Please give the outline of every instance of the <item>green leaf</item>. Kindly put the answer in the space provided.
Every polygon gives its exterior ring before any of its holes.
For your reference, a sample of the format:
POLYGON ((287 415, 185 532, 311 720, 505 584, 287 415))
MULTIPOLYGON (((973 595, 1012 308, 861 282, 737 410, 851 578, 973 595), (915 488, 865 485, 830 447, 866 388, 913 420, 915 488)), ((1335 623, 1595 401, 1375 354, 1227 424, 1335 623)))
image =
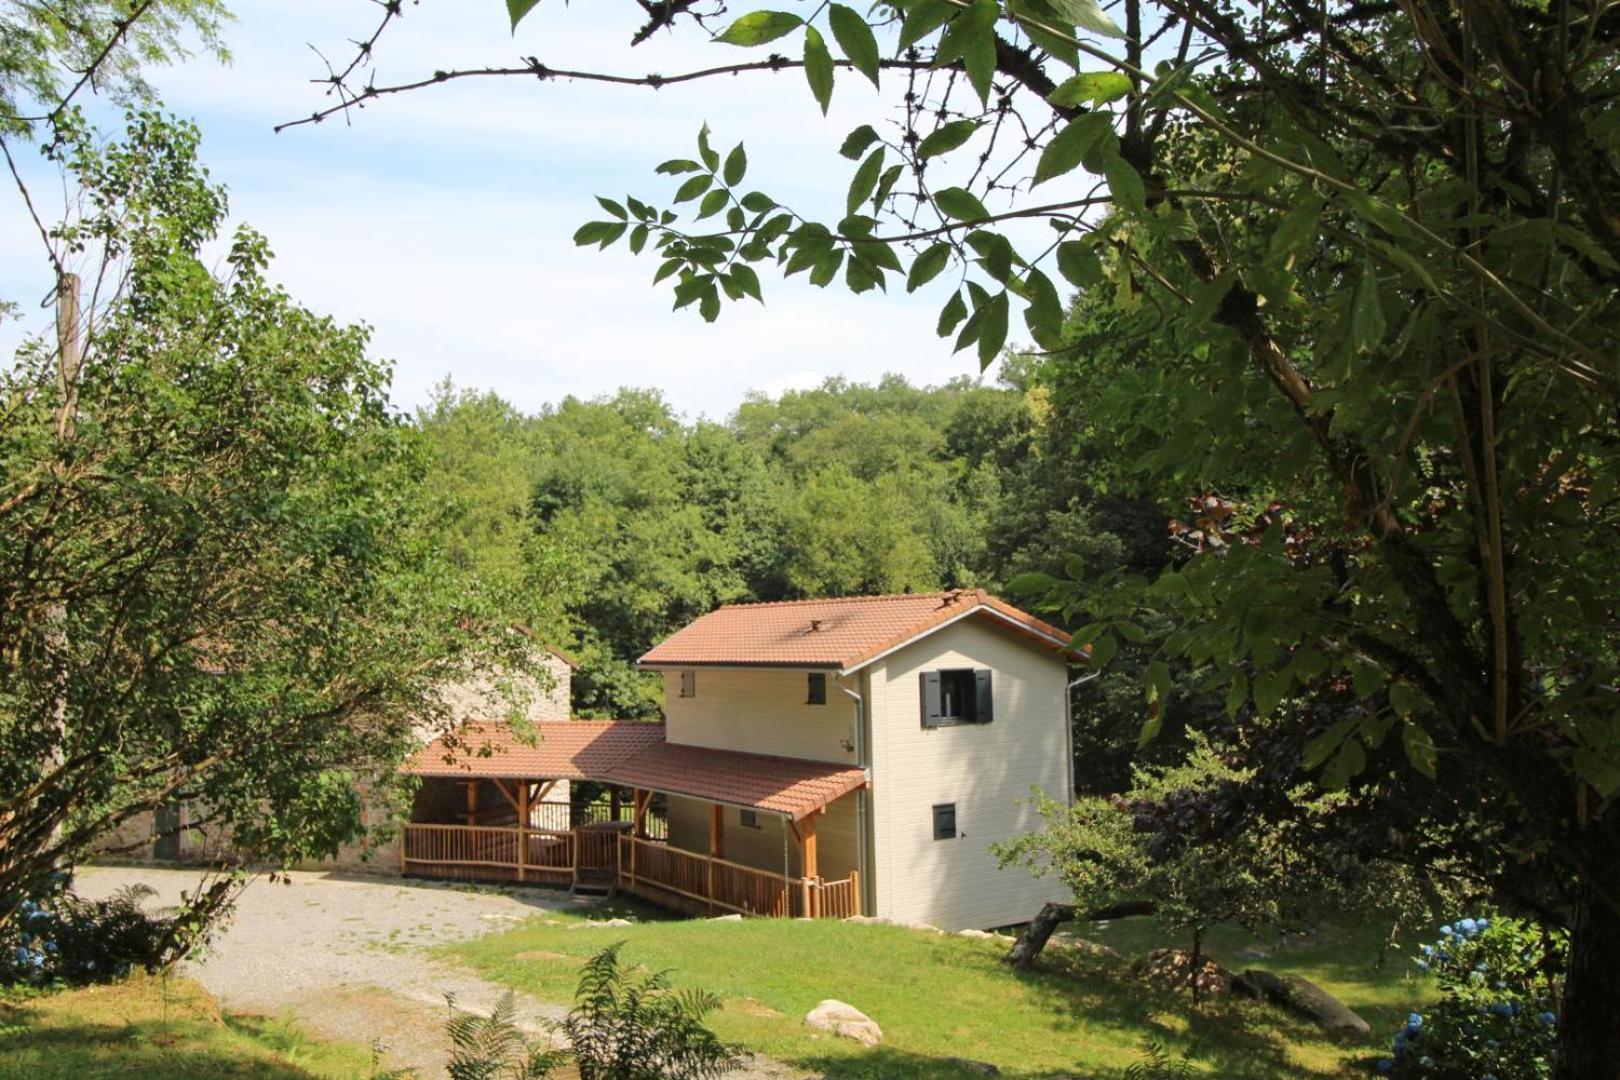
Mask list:
POLYGON ((759 277, 753 268, 743 263, 738 263, 733 265, 729 273, 731 279, 743 293, 763 303, 759 277))
POLYGON ((719 169, 720 162, 718 153, 713 150, 709 140, 710 130, 706 123, 699 128, 698 143, 701 159, 705 168, 712 173, 719 169))
POLYGON ((679 258, 672 258, 665 261, 658 269, 653 280, 654 286, 674 273, 684 265, 684 261, 679 258))
POLYGON ((939 209, 948 216, 956 220, 969 221, 984 219, 990 216, 981 202, 971 193, 960 187, 948 187, 935 193, 935 202, 939 209))
POLYGON ((1324 786, 1331 790, 1340 790, 1346 787, 1350 779, 1359 774, 1365 766, 1366 760, 1365 752, 1359 740, 1347 737, 1340 746, 1338 752, 1323 771, 1321 780, 1324 786))
POLYGON ((1136 213, 1146 213, 1146 194, 1143 180, 1135 168, 1117 153, 1106 156, 1103 163, 1103 171, 1108 183, 1111 195, 1117 205, 1136 213))
POLYGON ((1336 722, 1325 731, 1309 740, 1303 750, 1302 766, 1307 770, 1315 769, 1332 755, 1360 722, 1360 717, 1351 717, 1336 722))
POLYGON ((1403 745, 1408 759, 1414 768, 1427 777, 1434 778, 1436 774, 1437 754, 1435 744, 1425 729, 1414 723, 1407 723, 1403 729, 1403 745))
POLYGON ((1351 305, 1351 346, 1358 352, 1366 352, 1378 345, 1384 338, 1386 325, 1379 293, 1376 268, 1369 255, 1365 261, 1361 275, 1356 284, 1351 305))
POLYGON ((917 0, 908 9, 903 20, 899 40, 899 48, 905 49, 926 37, 950 20, 959 9, 943 0, 917 0))
POLYGON ((1091 245, 1080 241, 1067 241, 1059 244, 1057 251, 1058 267, 1063 277, 1077 288, 1088 288, 1101 282, 1105 275, 1100 261, 1091 245))
POLYGON ((864 19, 852 9, 841 4, 832 3, 829 10, 829 23, 835 39, 846 57, 854 67, 868 78, 875 86, 879 85, 879 48, 873 31, 864 19))
POLYGON ((598 203, 613 216, 621 220, 625 220, 628 216, 626 211, 622 205, 615 201, 601 196, 596 196, 598 203))
POLYGON ((1122 73, 1113 71, 1079 73, 1067 79, 1047 96, 1047 100, 1053 105, 1072 108, 1087 104, 1101 105, 1125 96, 1132 88, 1131 79, 1122 73))
POLYGON ((729 204, 729 193, 723 188, 715 188, 707 193, 701 201, 696 220, 701 220, 717 213, 729 204))
POLYGON ((1034 174, 1034 184, 1038 185, 1052 178, 1063 175, 1077 167, 1085 156, 1097 149, 1112 131, 1110 117, 1102 113, 1087 113, 1068 123, 1043 149, 1034 174))
POLYGON ((775 208, 777 204, 767 196, 760 192, 748 192, 741 200, 742 207, 750 213, 761 214, 775 208))
POLYGON ((1160 734, 1163 724, 1162 710, 1156 707, 1149 710, 1149 715, 1142 725, 1139 734, 1137 746, 1139 750, 1143 748, 1160 734))
POLYGON ((1262 716, 1271 714, 1278 706, 1290 688, 1292 680, 1290 674, 1286 670, 1269 672, 1258 677, 1254 682, 1253 696, 1257 712, 1262 716))
POLYGON ((678 203, 691 200, 708 191, 713 181, 712 177, 706 173, 688 178, 677 190, 674 201, 678 203))
POLYGON ((839 151, 842 156, 850 160, 858 160, 874 142, 878 141, 879 137, 876 131, 869 125, 861 125, 847 135, 839 151))
POLYGON ((804 48, 804 60, 806 77, 815 98, 825 115, 829 107, 834 83, 834 70, 832 58, 819 31, 814 26, 807 26, 804 48))
POLYGON ((978 122, 970 120, 958 120, 940 126, 921 141, 917 149, 918 156, 925 159, 941 155, 959 147, 969 139, 980 127, 978 122))
POLYGON ((1579 747, 1572 754, 1572 764, 1577 776, 1593 788, 1600 797, 1607 798, 1620 791, 1620 764, 1611 757, 1607 757, 1588 747, 1579 747))
POLYGON ((510 18, 511 28, 514 33, 519 24, 538 4, 539 0, 507 0, 507 7, 510 18))
POLYGON ((762 10, 749 12, 736 20, 713 40, 717 42, 744 47, 755 46, 782 37, 804 24, 802 18, 792 13, 762 10))
POLYGON ((1249 697, 1249 686, 1247 678, 1242 672, 1237 672, 1234 676, 1226 697, 1225 708, 1228 718, 1235 718, 1249 697))
POLYGON ((1171 682, 1168 665, 1164 661, 1156 660, 1150 663, 1147 670, 1145 691, 1148 704, 1160 703, 1162 712, 1162 703, 1169 699, 1171 682))
POLYGON ((960 292, 955 292, 942 308, 936 327, 937 336, 943 338, 949 336, 968 314, 966 304, 960 292))
POLYGON ((677 175, 701 170, 703 166, 698 162, 686 159, 672 159, 662 163, 654 171, 659 174, 677 175))
POLYGON ((573 240, 577 246, 584 246, 590 244, 599 243, 602 237, 608 230, 610 222, 588 222, 579 228, 574 235, 573 240))
POLYGON ((1079 27, 1107 37, 1123 38, 1124 34, 1117 25, 1103 10, 1096 0, 1050 0, 1056 10, 1073 24, 1079 27))
POLYGON ((918 288, 930 281, 941 273, 948 263, 952 249, 950 243, 940 242, 933 245, 915 258, 907 278, 907 292, 913 292, 918 288))
POLYGON ((982 372, 998 357, 1007 336, 1009 303, 1006 291, 1002 291, 991 299, 982 311, 978 341, 978 355, 982 372))
POLYGON ((997 0, 973 0, 972 5, 950 22, 940 41, 934 61, 936 67, 942 67, 960 58, 981 101, 986 103, 995 69, 995 44, 994 25, 1001 13, 997 0))
POLYGON ((632 230, 629 245, 632 253, 639 254, 643 249, 649 233, 649 226, 644 223, 638 225, 632 230))
POLYGON ((1421 714, 1427 706, 1427 697, 1406 682, 1395 682, 1389 686, 1389 697, 1391 705, 1401 717, 1406 718, 1421 714))
POLYGON ((1386 678, 1384 671, 1378 665, 1353 657, 1349 664, 1355 696, 1363 700, 1370 697, 1382 687, 1386 678))
POLYGON ((1091 666, 1095 668, 1106 665, 1117 653, 1117 644, 1112 637, 1105 634, 1096 637, 1089 643, 1091 648, 1090 654, 1091 666))
POLYGON ((730 153, 725 160, 722 174, 725 184, 733 186, 737 184, 745 177, 747 166, 747 158, 743 143, 739 143, 730 153))
POLYGON ((1006 583, 1006 590, 1015 595, 1039 597, 1050 591, 1059 582, 1050 575, 1038 572, 1029 572, 1017 576, 1006 583))
POLYGON ((846 214, 852 214, 875 190, 882 169, 886 154, 885 148, 880 146, 865 159, 856 171, 846 195, 846 214))
POLYGON ((1316 237, 1324 201, 1317 197, 1311 196, 1302 201, 1284 217, 1273 234, 1268 247, 1267 261, 1280 266, 1288 263, 1305 244, 1316 237))

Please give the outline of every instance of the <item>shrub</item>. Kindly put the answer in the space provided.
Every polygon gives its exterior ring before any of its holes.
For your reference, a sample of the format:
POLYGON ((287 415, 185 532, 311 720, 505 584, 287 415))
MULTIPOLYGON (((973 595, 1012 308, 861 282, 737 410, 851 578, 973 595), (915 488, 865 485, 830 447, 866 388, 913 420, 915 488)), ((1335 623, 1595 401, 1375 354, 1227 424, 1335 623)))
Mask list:
POLYGON ((129 885, 105 900, 88 900, 66 890, 67 876, 59 873, 50 878, 51 893, 23 899, 14 917, 0 924, 0 985, 84 984, 122 978, 137 966, 152 970, 164 966, 173 920, 147 913, 142 906, 155 892, 145 885, 129 885))
MULTIPOLYGON (((485 1017, 465 1013, 452 1015, 446 1026, 452 1049, 446 1072, 449 1080, 544 1080, 567 1058, 564 1052, 530 1044, 513 1021, 515 1010, 515 996, 509 990, 500 1000, 490 1015, 485 1017)), ((447 995, 447 1002, 453 1010, 454 998, 447 995)))
POLYGON ((1402 1031, 1394 1037, 1393 1056, 1380 1060, 1378 1070, 1396 1077, 1432 1080, 1541 1080, 1551 1075, 1556 1044, 1557 1014, 1556 990, 1565 955, 1565 938, 1520 920, 1467 918, 1441 928, 1439 941, 1421 946, 1414 965, 1439 983, 1440 1000, 1428 1013, 1412 1013, 1402 1031))
POLYGON ((701 1080, 719 1076, 737 1063, 738 1054, 707 1029, 702 1020, 721 1003, 715 995, 701 990, 672 991, 665 971, 633 978, 620 967, 619 956, 623 941, 607 947, 586 963, 576 994, 576 1005, 563 1024, 581 1080, 701 1080))

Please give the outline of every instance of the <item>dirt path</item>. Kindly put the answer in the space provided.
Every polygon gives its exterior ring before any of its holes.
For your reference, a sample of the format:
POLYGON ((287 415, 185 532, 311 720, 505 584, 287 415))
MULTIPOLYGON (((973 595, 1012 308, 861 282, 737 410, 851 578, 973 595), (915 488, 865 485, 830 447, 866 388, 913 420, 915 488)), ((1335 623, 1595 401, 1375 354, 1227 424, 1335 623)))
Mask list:
MULTIPOLYGON (((326 1038, 379 1047, 387 1066, 412 1066, 427 1080, 443 1077, 447 1058, 443 1029, 447 993, 455 995, 457 1008, 486 1014, 506 990, 459 965, 428 956, 431 946, 499 932, 530 916, 595 906, 593 898, 570 899, 562 891, 456 886, 352 873, 294 872, 288 885, 258 879, 243 892, 228 927, 218 933, 206 954, 186 963, 185 968, 230 1010, 276 1016, 291 1014, 305 1030, 326 1038)), ((196 888, 196 870, 133 866, 82 868, 74 884, 84 896, 103 897, 126 885, 142 882, 158 891, 153 906, 176 904, 182 890, 196 888)), ((565 1014, 566 1008, 518 994, 518 1023, 532 1033, 565 1014)), ((806 1074, 757 1057, 729 1080, 790 1080, 806 1074)))
MULTIPOLYGON (((291 1012, 306 1029, 326 1037, 381 1047, 390 1063, 415 1066, 428 1078, 443 1076, 445 993, 454 993, 458 1007, 487 1013, 505 990, 461 967, 427 956, 427 947, 501 931, 527 916, 587 905, 554 891, 476 889, 353 874, 294 872, 287 886, 258 879, 246 889, 226 930, 217 936, 207 953, 186 968, 231 1010, 277 1015, 291 1012)), ((104 896, 129 883, 142 882, 158 890, 157 905, 176 903, 181 890, 196 887, 196 871, 143 867, 94 867, 80 870, 76 884, 85 895, 104 896)), ((520 996, 519 1020, 533 1031, 544 1021, 561 1017, 565 1009, 520 996)))

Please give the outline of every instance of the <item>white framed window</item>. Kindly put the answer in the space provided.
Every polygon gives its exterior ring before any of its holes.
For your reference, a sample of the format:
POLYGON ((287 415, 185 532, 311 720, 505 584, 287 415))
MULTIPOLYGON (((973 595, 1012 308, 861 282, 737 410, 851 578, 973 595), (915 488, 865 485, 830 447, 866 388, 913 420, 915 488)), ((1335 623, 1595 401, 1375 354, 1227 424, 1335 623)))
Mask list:
POLYGON ((807 678, 807 705, 825 705, 827 701, 827 675, 822 672, 810 672, 807 678))
POLYGON ((679 697, 684 698, 695 698, 695 670, 681 670, 679 674, 679 697))

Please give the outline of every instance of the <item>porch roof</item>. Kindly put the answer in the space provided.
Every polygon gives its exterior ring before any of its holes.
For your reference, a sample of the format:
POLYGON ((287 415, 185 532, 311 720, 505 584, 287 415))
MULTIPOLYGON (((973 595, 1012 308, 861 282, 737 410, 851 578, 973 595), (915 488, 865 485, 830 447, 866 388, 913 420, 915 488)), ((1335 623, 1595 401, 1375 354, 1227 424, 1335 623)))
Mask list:
POLYGON ((403 772, 427 777, 591 780, 604 779, 607 771, 622 760, 664 741, 664 724, 638 721, 594 721, 572 720, 533 723, 538 742, 525 741, 505 722, 470 722, 418 749, 402 766, 403 772))
POLYGON ((612 783, 787 816, 796 822, 866 783, 864 770, 849 765, 716 749, 659 741, 612 766, 602 778, 612 783))

